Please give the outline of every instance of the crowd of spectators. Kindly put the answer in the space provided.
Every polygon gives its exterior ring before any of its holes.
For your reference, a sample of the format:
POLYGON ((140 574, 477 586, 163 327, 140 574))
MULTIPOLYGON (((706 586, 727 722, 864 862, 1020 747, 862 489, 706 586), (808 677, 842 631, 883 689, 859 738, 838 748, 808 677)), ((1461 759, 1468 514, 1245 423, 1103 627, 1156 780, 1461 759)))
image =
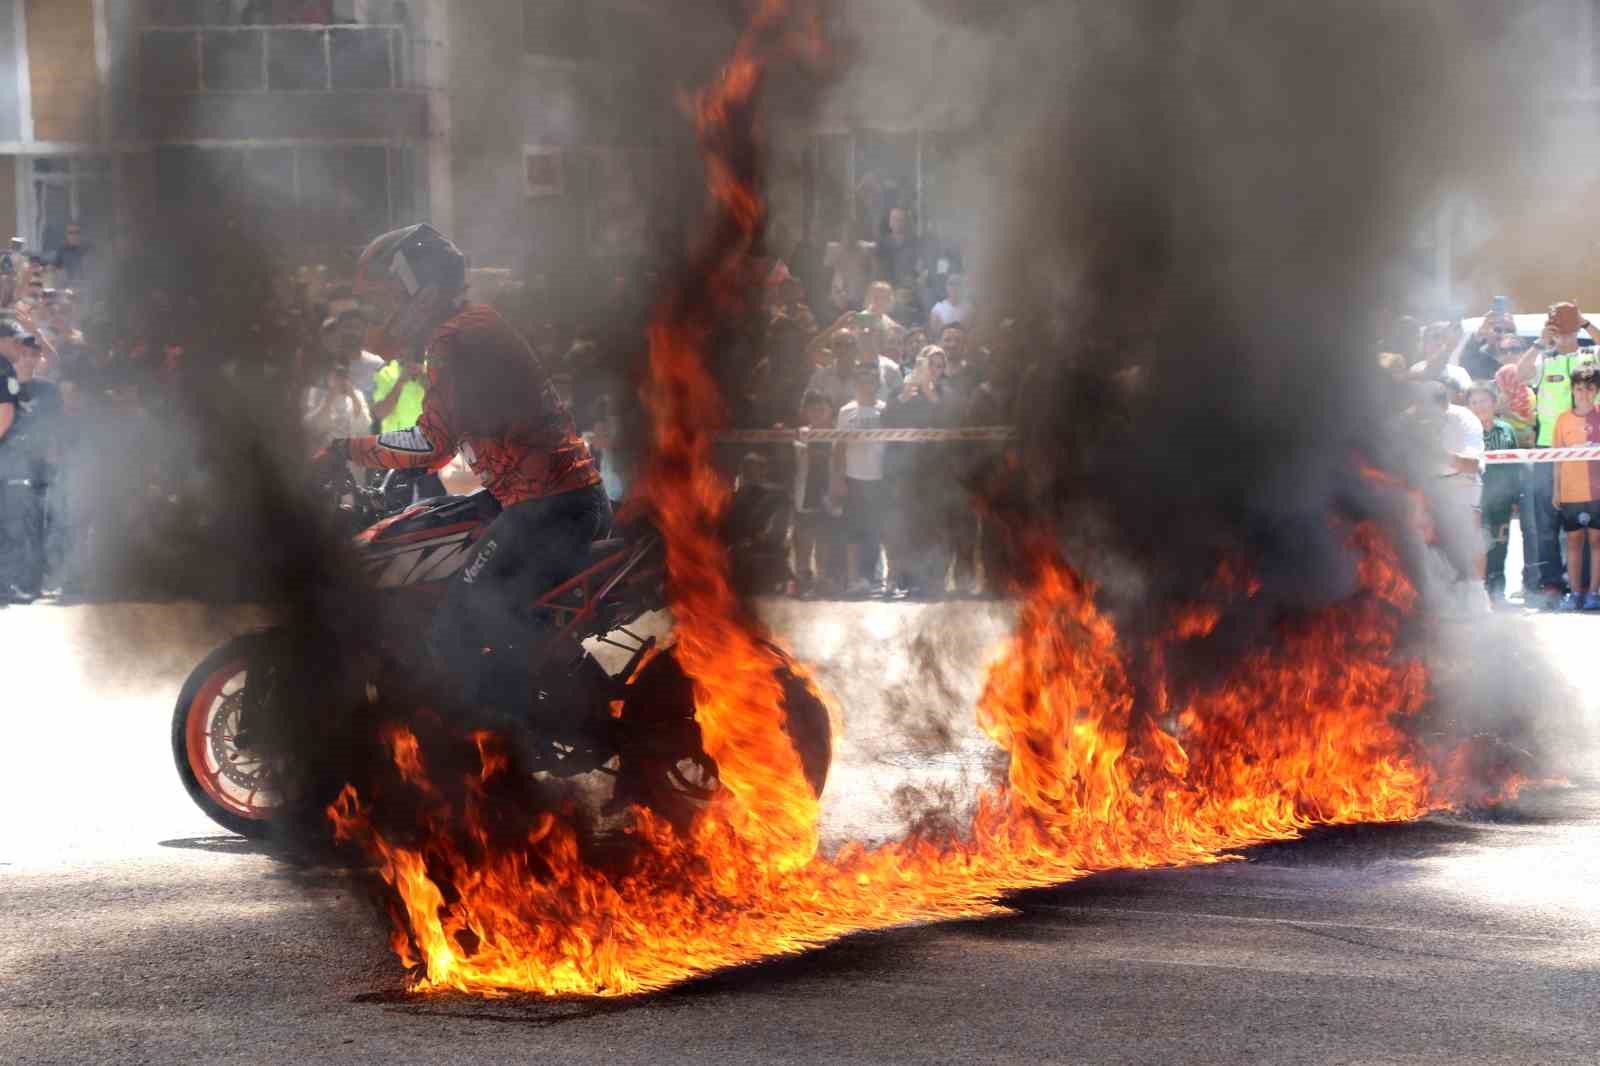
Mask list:
POLYGON ((1455 577, 1453 601, 1441 605, 1451 612, 1477 613, 1509 604, 1566 611, 1600 611, 1600 461, 1485 462, 1486 453, 1525 449, 1569 448, 1600 444, 1600 412, 1594 403, 1600 386, 1599 332, 1573 302, 1557 303, 1532 327, 1520 332, 1507 300, 1499 297, 1470 333, 1458 322, 1418 323, 1402 320, 1379 364, 1413 391, 1410 410, 1427 433, 1437 434, 1438 466, 1425 491, 1438 544, 1455 577), (1508 597, 1507 561, 1515 525, 1522 552, 1520 591, 1508 597))
MULTIPOLYGON (((297 447, 415 424, 427 391, 424 364, 383 360, 362 350, 365 321, 340 271, 252 258, 211 258, 202 246, 178 258, 211 266, 184 275, 120 235, 103 251, 74 225, 58 247, 36 255, 15 238, 0 259, 0 597, 26 601, 52 589, 78 595, 252 595, 250 587, 184 587, 195 528, 224 534, 244 493, 225 427, 244 420, 257 435, 292 426, 297 447)), ((1438 444, 1437 468, 1424 486, 1440 557, 1454 570, 1450 610, 1479 612, 1508 602, 1567 610, 1600 610, 1600 463, 1483 463, 1484 452, 1600 443, 1598 329, 1571 303, 1558 304, 1521 333, 1503 300, 1475 323, 1402 321, 1387 331, 1379 366, 1407 391, 1413 421, 1438 444), (1506 580, 1513 536, 1521 547, 1521 581, 1506 580)), ((888 211, 877 241, 808 252, 802 244, 757 261, 758 294, 748 319, 715 345, 731 426, 764 429, 952 428, 1014 424, 1024 391, 1013 322, 989 309, 950 248, 931 251, 910 235, 904 211, 888 211)), ((726 526, 740 580, 751 592, 803 596, 936 598, 1001 592, 998 537, 984 527, 967 487, 998 454, 991 443, 826 442, 798 432, 779 443, 719 446, 718 459, 735 486, 726 526)), ((596 452, 611 496, 626 496, 639 456, 638 390, 651 302, 661 278, 624 272, 570 279, 475 271, 472 296, 499 306, 550 370, 596 452)), ((445 491, 436 477, 415 488, 422 496, 445 491)))
MULTIPOLYGON (((244 486, 226 428, 245 420, 255 434, 294 421, 307 453, 331 438, 414 425, 427 391, 424 365, 385 361, 362 350, 365 323, 342 271, 186 249, 183 256, 157 255, 119 234, 102 252, 74 225, 61 247, 33 255, 16 240, 0 268, 0 356, 10 422, 0 439, 0 595, 22 601, 55 591, 68 595, 250 595, 250 588, 198 588, 186 550, 199 530, 226 530, 244 486), (207 270, 174 271, 174 260, 212 263, 207 270)), ((831 247, 809 261, 802 249, 760 261, 760 299, 720 356, 730 425, 757 428, 956 427, 1009 421, 990 374, 1006 322, 987 323, 955 258, 924 256, 898 209, 886 217, 878 246, 857 244, 847 257, 831 247), (819 326, 812 299, 825 301, 826 323, 819 326)), ((723 446, 717 456, 737 486, 727 523, 744 582, 752 591, 810 596, 947 596, 999 591, 994 567, 983 563, 983 536, 956 472, 979 465, 993 448, 982 444, 820 443, 796 439, 779 445, 723 446), (935 480, 916 476, 923 463, 942 468, 935 480)), ((475 271, 470 297, 495 304, 525 337, 554 377, 595 450, 612 497, 626 496, 639 453, 638 392, 650 305, 661 279, 640 273, 565 280, 475 271)), ((417 491, 443 492, 437 479, 417 491)))

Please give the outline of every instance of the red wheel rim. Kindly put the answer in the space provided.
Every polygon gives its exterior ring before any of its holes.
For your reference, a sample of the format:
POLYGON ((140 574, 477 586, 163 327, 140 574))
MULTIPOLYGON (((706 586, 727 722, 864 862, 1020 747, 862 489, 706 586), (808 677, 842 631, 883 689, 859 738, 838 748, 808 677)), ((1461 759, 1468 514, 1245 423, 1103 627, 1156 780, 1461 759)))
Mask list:
POLYGON ((232 736, 216 734, 229 727, 228 698, 224 693, 229 683, 247 673, 247 662, 240 660, 227 663, 209 676, 191 701, 186 720, 186 752, 190 767, 205 794, 221 807, 233 814, 253 820, 267 820, 275 814, 278 803, 266 801, 273 793, 262 787, 269 776, 264 768, 256 772, 264 779, 251 787, 226 782, 226 771, 214 756, 216 741, 231 747, 232 736))

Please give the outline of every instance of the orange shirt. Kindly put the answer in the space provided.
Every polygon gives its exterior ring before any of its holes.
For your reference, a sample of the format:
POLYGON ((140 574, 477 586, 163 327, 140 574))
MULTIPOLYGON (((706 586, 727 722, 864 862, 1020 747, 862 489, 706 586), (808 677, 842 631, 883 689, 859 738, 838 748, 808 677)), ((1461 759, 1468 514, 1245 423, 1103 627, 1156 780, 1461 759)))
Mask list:
MULTIPOLYGON (((1600 500, 1600 462, 1571 461, 1556 463, 1555 502, 1576 504, 1600 500)), ((1600 442, 1600 411, 1592 411, 1585 417, 1569 409, 1558 417, 1551 443, 1552 447, 1571 447, 1600 442)))

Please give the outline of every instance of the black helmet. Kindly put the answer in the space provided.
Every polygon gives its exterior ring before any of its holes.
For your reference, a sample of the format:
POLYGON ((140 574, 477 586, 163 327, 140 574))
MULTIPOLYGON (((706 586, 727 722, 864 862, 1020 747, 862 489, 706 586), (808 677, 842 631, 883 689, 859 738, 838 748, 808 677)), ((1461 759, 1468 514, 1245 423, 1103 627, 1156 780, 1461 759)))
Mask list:
POLYGON ((399 282, 408 296, 415 296, 423 289, 431 287, 454 296, 466 288, 467 258, 451 241, 429 224, 423 223, 388 232, 371 241, 361 255, 356 272, 355 287, 358 294, 372 286, 392 280, 399 282))
POLYGON ((418 355, 430 332, 454 307, 466 287, 467 258, 452 242, 429 224, 419 224, 386 233, 370 242, 359 259, 355 280, 355 294, 367 307, 369 329, 364 348, 390 359, 418 355))

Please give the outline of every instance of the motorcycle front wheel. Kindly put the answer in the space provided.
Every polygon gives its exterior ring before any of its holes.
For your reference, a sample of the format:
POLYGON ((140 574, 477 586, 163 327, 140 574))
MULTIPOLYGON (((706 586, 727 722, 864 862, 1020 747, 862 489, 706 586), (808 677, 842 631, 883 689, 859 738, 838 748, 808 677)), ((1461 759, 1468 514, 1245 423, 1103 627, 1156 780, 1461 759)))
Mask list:
POLYGON ((191 672, 177 699, 171 726, 171 745, 178 773, 190 797, 211 820, 234 833, 253 838, 264 837, 283 804, 271 765, 258 753, 239 743, 244 697, 249 680, 249 664, 257 658, 267 638, 263 633, 236 638, 212 652, 191 672))

